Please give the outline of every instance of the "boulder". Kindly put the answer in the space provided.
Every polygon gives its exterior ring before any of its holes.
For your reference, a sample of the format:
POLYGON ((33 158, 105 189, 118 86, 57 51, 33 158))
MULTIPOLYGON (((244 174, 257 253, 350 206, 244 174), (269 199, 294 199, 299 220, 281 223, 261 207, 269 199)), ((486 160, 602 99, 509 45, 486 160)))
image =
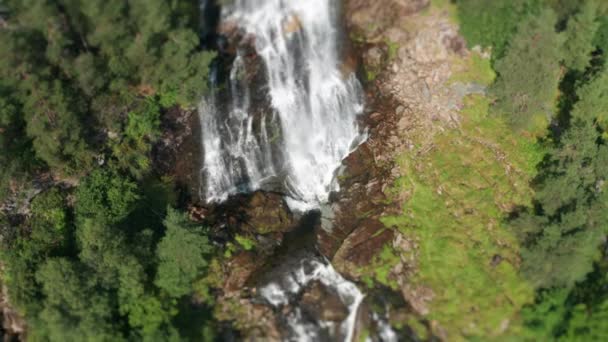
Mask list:
POLYGON ((381 222, 375 219, 370 218, 363 221, 345 240, 336 253, 332 261, 337 270, 346 277, 355 278, 360 277, 359 270, 370 265, 374 258, 379 255, 384 247, 390 244, 394 235, 393 230, 385 228, 381 222))
POLYGON ((244 219, 245 219, 244 226, 245 230, 253 233, 266 234, 280 232, 286 232, 290 231, 294 228, 296 221, 282 195, 271 193, 255 192, 243 209, 244 219))
POLYGON ((380 1, 358 0, 348 0, 346 3, 346 17, 349 25, 352 29, 360 31, 365 31, 371 35, 376 35, 382 32, 383 29, 392 25, 397 20, 399 20, 405 16, 411 15, 419 12, 429 6, 431 0, 390 0, 380 1), (377 19, 382 18, 382 20, 377 19))
POLYGON ((337 294, 334 293, 326 287, 321 282, 315 281, 304 291, 300 304, 302 310, 310 316, 322 321, 341 322, 345 320, 349 314, 347 306, 341 301, 337 294))
POLYGON ((227 264, 227 268, 229 272, 224 283, 223 291, 225 294, 242 291, 249 279, 263 264, 259 262, 254 254, 250 252, 242 252, 230 260, 227 264))

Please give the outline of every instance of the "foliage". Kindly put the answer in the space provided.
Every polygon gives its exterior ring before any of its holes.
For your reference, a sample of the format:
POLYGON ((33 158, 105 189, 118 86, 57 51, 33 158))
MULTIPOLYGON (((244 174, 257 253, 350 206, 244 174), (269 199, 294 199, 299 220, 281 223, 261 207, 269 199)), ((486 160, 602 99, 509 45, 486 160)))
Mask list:
POLYGON ((55 187, 45 192, 40 194, 34 198, 32 205, 32 216, 27 226, 17 227, 16 236, 5 236, 4 246, 0 255, 5 264, 3 278, 11 289, 11 300, 19 309, 26 312, 33 309, 34 303, 40 292, 35 283, 35 268, 48 257, 66 253, 70 245, 71 239, 69 228, 68 214, 64 194, 55 187))
MULTIPOLYGON (((197 33, 197 22, 185 8, 193 8, 188 0, 167 1, 163 0, 142 1, 106 0, 81 1, 77 0, 47 1, 31 0, 7 0, 6 5, 10 14, 9 21, 10 29, 0 29, 0 75, 3 81, 1 91, 4 98, 5 87, 11 88, 12 123, 11 132, 23 129, 18 125, 23 125, 38 158, 46 163, 55 172, 71 176, 82 174, 92 167, 95 153, 103 149, 101 136, 115 134, 127 141, 122 149, 130 149, 126 157, 116 156, 125 164, 132 161, 141 169, 142 159, 136 153, 144 155, 142 141, 119 129, 133 126, 134 114, 128 114, 140 97, 159 97, 165 105, 193 106, 206 90, 207 67, 213 55, 201 50, 197 33)), ((3 113, 0 125, 8 125, 3 113)), ((0 104, 3 112, 7 111, 5 104, 0 104)))
POLYGON ((494 0, 490 1, 482 0, 457 0, 458 8, 458 15, 460 23, 460 30, 470 46, 479 45, 484 48, 491 47, 493 52, 493 60, 497 60, 503 56, 511 38, 517 32, 517 24, 528 15, 536 11, 538 7, 538 1, 532 0, 494 0))
POLYGON ((112 312, 110 298, 96 288, 95 282, 86 277, 86 270, 78 264, 63 258, 47 260, 38 270, 36 276, 37 280, 41 285, 43 293, 46 299, 43 307, 34 323, 34 329, 32 329, 32 340, 69 341, 121 341, 120 331, 115 329, 112 323, 112 312))
POLYGON ((564 46, 564 63, 566 67, 576 71, 583 72, 590 64, 591 58, 591 54, 595 51, 596 47, 594 43, 595 35, 599 27, 599 22, 597 22, 597 15, 598 7, 595 1, 589 0, 580 5, 580 11, 571 17, 568 21, 567 28, 565 32, 566 38, 564 46))
POLYGON ((531 339, 574 341, 597 341, 606 339, 608 335, 608 328, 605 323, 608 316, 608 296, 605 289, 608 284, 608 278, 606 274, 606 260, 595 264, 595 269, 584 282, 578 283, 571 291, 561 288, 557 288, 540 292, 535 303, 526 307, 522 311, 522 317, 526 328, 524 332, 527 337, 531 339))
POLYGON ((580 85, 576 92, 578 100, 574 105, 571 114, 573 118, 579 119, 584 121, 595 120, 600 127, 605 131, 608 129, 608 68, 604 68, 603 70, 592 76, 588 82, 580 85))
POLYGON ((608 13, 604 13, 604 15, 598 17, 599 26, 597 31, 594 37, 594 45, 598 47, 599 51, 602 52, 601 59, 603 64, 606 64, 606 54, 608 54, 608 13))
POLYGON ((30 220, 31 230, 28 239, 28 244, 41 251, 65 251, 70 241, 69 230, 69 224, 66 200, 60 189, 53 188, 39 195, 32 201, 32 216, 30 220))
POLYGON ((497 61, 495 67, 498 77, 496 82, 491 89, 492 93, 496 98, 494 109, 499 114, 504 115, 512 126, 518 129, 529 129, 535 131, 545 128, 554 114, 559 82, 561 78, 560 62, 562 58, 562 49, 563 37, 554 30, 557 17, 551 9, 545 9, 536 17, 529 17, 519 23, 517 33, 513 38, 504 57, 497 61))
MULTIPOLYGON (((532 195, 525 180, 534 177, 536 164, 542 155, 533 140, 511 133, 501 118, 489 116, 489 100, 479 96, 472 96, 467 99, 462 115, 462 125, 459 129, 449 130, 433 139, 433 150, 414 156, 404 155, 400 160, 402 178, 395 185, 393 192, 399 196, 407 196, 402 215, 384 217, 383 222, 388 227, 395 227, 418 246, 415 252, 417 272, 410 285, 432 288, 434 295, 429 304, 427 319, 436 320, 447 333, 448 338, 457 340, 464 336, 496 336, 505 320, 514 318, 522 306, 533 298, 533 290, 518 273, 518 245, 515 237, 501 226, 502 217, 515 205, 529 203, 532 195)), ((372 268, 379 271, 393 259, 386 248, 383 257, 372 268)), ((389 276, 383 272, 374 272, 377 281, 391 285, 389 276)), ((395 258, 407 260, 414 256, 401 252, 395 258)))
POLYGON ((256 245, 256 241, 255 240, 242 235, 236 235, 235 237, 235 241, 244 249, 248 251, 254 249, 256 245))
POLYGON ((138 110, 129 112, 127 116, 127 121, 122 140, 113 144, 112 148, 116 166, 122 169, 127 170, 134 176, 141 179, 149 169, 150 165, 150 161, 151 143, 155 141, 160 135, 160 108, 154 99, 148 98, 140 105, 138 110))
MULTIPOLYGON (((177 105, 191 107, 206 90, 207 67, 212 55, 200 48, 195 7, 190 1, 63 0, 59 1, 7 0, 6 5, 10 15, 7 28, 0 28, 0 152, 2 198, 7 189, 14 191, 25 181, 48 169, 56 177, 74 185, 73 193, 52 188, 36 197, 31 204, 32 214, 2 241, 3 281, 7 284, 12 301, 29 322, 28 336, 33 340, 69 341, 172 340, 182 339, 182 331, 192 340, 200 340, 202 332, 193 335, 184 318, 177 326, 174 321, 181 308, 155 284, 154 277, 166 264, 190 265, 188 260, 173 260, 174 254, 163 255, 162 264, 154 253, 159 244, 161 222, 167 203, 174 196, 159 190, 150 174, 151 145, 160 137, 160 121, 165 108, 177 105), (101 167, 91 172, 96 161, 101 167)), ((198 242, 204 253, 188 255, 201 271, 210 253, 204 231, 199 231, 196 240, 185 234, 186 243, 198 242)), ((208 315, 189 323, 210 327, 208 315)), ((184 296, 193 292, 192 286, 181 287, 184 296)))
POLYGON ((165 224, 167 229, 165 235, 158 245, 157 252, 159 260, 158 274, 155 283, 158 287, 164 289, 171 297, 180 297, 191 292, 193 281, 201 275, 206 270, 208 263, 205 257, 210 255, 212 251, 212 247, 208 239, 203 233, 202 228, 189 223, 186 214, 169 209, 165 224))
POLYGON ((164 212, 157 207, 167 204, 154 182, 144 185, 144 189, 120 172, 102 168, 87 176, 75 190, 75 209, 71 211, 64 191, 52 188, 36 196, 32 203, 31 216, 17 231, 16 236, 4 241, 1 255, 4 266, 3 281, 8 287, 11 300, 28 321, 28 337, 35 341, 107 341, 208 340, 213 337, 213 318, 206 307, 199 307, 195 317, 187 317, 193 310, 187 305, 181 305, 177 298, 192 295, 200 290, 200 285, 193 284, 196 279, 204 276, 214 251, 203 229, 189 222, 185 214, 172 209, 167 213, 165 238, 157 235, 155 223, 148 219, 164 212))
POLYGON ((84 179, 81 185, 78 187, 76 195, 76 213, 79 218, 98 218, 110 223, 115 223, 121 221, 132 211, 134 203, 140 198, 137 192, 137 185, 127 177, 119 175, 114 171, 101 169, 94 172, 84 179))
POLYGON ((11 185, 15 179, 22 180, 27 178, 28 165, 35 166, 34 159, 35 159, 30 140, 25 135, 25 123, 23 120, 18 103, 14 98, 14 90, 5 86, 0 80, 0 165, 3 165, 0 169, 0 197, 3 197, 10 189, 11 185))
POLYGON ((524 246, 522 253, 523 261, 522 270, 535 286, 544 287, 560 286, 568 287, 583 279, 591 269, 593 261, 599 256, 598 248, 608 230, 605 223, 608 218, 608 198, 602 184, 608 175, 606 168, 608 164, 608 147, 598 144, 599 134, 590 120, 576 120, 563 137, 560 144, 551 152, 545 168, 538 182, 535 209, 520 214, 513 224, 524 246))
POLYGON ((587 82, 580 84, 575 94, 578 99, 570 112, 571 122, 568 128, 546 158, 535 186, 537 190, 534 208, 531 208, 520 214, 513 224, 525 248, 522 253, 523 261, 523 270, 535 285, 541 287, 570 287, 582 279, 591 271, 592 265, 599 255, 599 246, 608 234, 607 215, 608 196, 604 185, 608 175, 606 168, 608 164, 608 149, 602 138, 602 131, 598 129, 596 122, 603 123, 606 111, 606 98, 603 85, 606 81, 606 72, 602 71, 587 82))

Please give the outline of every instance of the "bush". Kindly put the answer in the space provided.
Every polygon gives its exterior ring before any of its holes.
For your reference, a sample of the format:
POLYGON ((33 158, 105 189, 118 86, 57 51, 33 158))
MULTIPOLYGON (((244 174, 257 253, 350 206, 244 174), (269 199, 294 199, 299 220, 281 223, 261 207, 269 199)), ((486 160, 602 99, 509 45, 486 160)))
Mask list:
POLYGON ((594 41, 597 30, 598 31, 600 24, 597 20, 598 5, 593 1, 585 1, 580 7, 580 11, 569 19, 567 24, 567 28, 565 32, 566 37, 566 41, 564 45, 564 62, 565 66, 575 71, 582 72, 590 65, 592 54, 596 48, 594 41))
POLYGON ((558 87, 561 77, 560 62, 562 58, 563 37, 555 31, 554 27, 557 20, 555 13, 550 10, 543 10, 538 17, 529 17, 521 22, 515 35, 504 57, 497 61, 495 67, 498 77, 496 82, 491 88, 491 93, 496 99, 493 110, 506 118, 514 128, 536 130, 540 128, 544 130, 549 120, 553 117, 558 93, 558 87))
POLYGON ((118 174, 114 171, 104 170, 97 170, 87 177, 78 188, 76 194, 76 214, 79 221, 87 218, 100 219, 110 224, 119 222, 127 217, 133 209, 139 197, 138 190, 138 186, 127 178, 118 174))
POLYGON ((493 52, 493 60, 497 60, 503 56, 510 39, 517 32, 517 24, 528 14, 536 11, 538 7, 536 0, 457 0, 458 6, 458 13, 460 21, 460 30, 467 41, 470 47, 479 45, 485 48, 491 47, 493 52))
POLYGON ((171 297, 180 297, 192 292, 193 281, 200 276, 206 270, 208 263, 207 259, 213 249, 207 237, 203 234, 202 227, 195 226, 190 222, 185 214, 169 209, 165 224, 167 229, 164 237, 157 246, 157 254, 159 261, 158 272, 155 284, 166 291, 171 297))

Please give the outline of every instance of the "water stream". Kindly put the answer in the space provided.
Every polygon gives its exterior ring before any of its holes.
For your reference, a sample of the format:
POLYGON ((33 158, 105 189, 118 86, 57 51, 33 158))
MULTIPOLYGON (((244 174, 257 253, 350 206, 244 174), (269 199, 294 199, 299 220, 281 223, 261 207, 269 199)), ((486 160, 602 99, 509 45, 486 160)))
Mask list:
POLYGON ((246 61, 248 57, 242 49, 238 50, 229 75, 229 102, 221 109, 214 98, 209 98, 202 102, 200 110, 203 135, 204 162, 203 171, 204 178, 203 193, 208 202, 220 202, 237 192, 247 192, 259 189, 276 190, 276 183, 280 184, 280 191, 286 194, 293 204, 303 209, 314 208, 327 201, 330 191, 337 190, 336 171, 341 162, 364 137, 355 121, 363 109, 361 86, 353 73, 343 74, 340 69, 341 62, 338 44, 338 10, 336 2, 327 0, 235 0, 223 10, 222 21, 236 24, 244 33, 246 39, 252 40, 257 55, 262 59, 265 70, 266 84, 260 85, 266 88, 270 106, 260 114, 260 109, 251 99, 251 80, 247 79, 246 61))
MULTIPOLYGON (((330 192, 338 190, 335 173, 344 158, 366 138, 355 121, 363 110, 363 96, 361 86, 353 72, 342 72, 339 48, 339 2, 330 0, 234 0, 222 10, 222 22, 235 27, 241 40, 229 69, 226 86, 215 85, 212 95, 202 101, 199 108, 204 156, 202 195, 207 202, 220 202, 237 193, 259 190, 278 190, 285 194, 291 207, 300 211, 314 209, 327 202, 330 192), (248 48, 252 46, 263 67, 263 82, 257 83, 249 76, 248 64, 253 58, 248 48), (265 95, 261 98, 257 95, 261 89, 265 95)), ((297 304, 285 317, 288 324, 287 340, 302 341, 321 340, 321 334, 331 330, 330 339, 351 341, 354 336, 358 310, 364 296, 355 284, 343 278, 328 261, 318 256, 302 258, 285 273, 260 288, 261 297, 268 304, 280 310, 298 296, 313 281, 320 282, 336 294, 350 313, 341 323, 306 320, 297 304)))

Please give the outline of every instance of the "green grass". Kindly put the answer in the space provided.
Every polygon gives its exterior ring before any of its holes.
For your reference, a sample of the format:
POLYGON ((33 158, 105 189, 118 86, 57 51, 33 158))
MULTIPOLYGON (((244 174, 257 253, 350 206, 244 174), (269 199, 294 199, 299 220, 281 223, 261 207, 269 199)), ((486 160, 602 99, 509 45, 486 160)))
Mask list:
POLYGON ((471 82, 487 86, 491 85, 494 81, 496 77, 496 74, 491 66, 491 61, 489 58, 485 58, 478 53, 472 52, 469 59, 458 59, 454 62, 457 64, 457 70, 450 79, 451 83, 459 82, 466 83, 471 82))
POLYGON ((246 237, 246 236, 236 234, 235 239, 236 241, 244 250, 249 251, 255 248, 256 244, 256 242, 254 239, 246 237))
POLYGON ((387 39, 385 42, 385 43, 387 47, 388 60, 391 61, 397 57, 399 48, 400 47, 399 43, 395 42, 393 42, 387 39))
MULTIPOLYGON (((434 296, 429 305, 430 313, 426 318, 437 322, 451 340, 461 340, 467 338, 493 338, 519 330, 515 321, 521 306, 533 300, 533 288, 518 275, 519 247, 515 238, 503 223, 504 216, 518 205, 530 205, 533 193, 529 186, 530 180, 534 177, 537 164, 544 154, 534 138, 514 133, 501 118, 489 115, 489 99, 479 95, 469 95, 465 100, 460 127, 443 132, 434 137, 432 148, 418 154, 407 152, 398 159, 402 176, 388 192, 389 196, 406 193, 409 199, 403 205, 402 215, 383 217, 383 223, 417 242, 416 258, 417 270, 415 277, 408 280, 415 286, 424 286, 432 289, 434 296), (492 259, 500 255, 501 262, 493 265, 492 259)), ((456 72, 452 81, 490 84, 494 77, 488 61, 474 55, 463 64, 462 72, 456 72)), ((370 276, 374 281, 394 287, 395 283, 388 274, 398 260, 401 253, 387 246, 370 267, 373 271, 370 276)))
POLYGON ((430 6, 423 10, 422 14, 428 15, 434 11, 446 11, 448 15, 450 22, 455 24, 459 23, 456 4, 453 3, 452 0, 431 0, 430 6))

